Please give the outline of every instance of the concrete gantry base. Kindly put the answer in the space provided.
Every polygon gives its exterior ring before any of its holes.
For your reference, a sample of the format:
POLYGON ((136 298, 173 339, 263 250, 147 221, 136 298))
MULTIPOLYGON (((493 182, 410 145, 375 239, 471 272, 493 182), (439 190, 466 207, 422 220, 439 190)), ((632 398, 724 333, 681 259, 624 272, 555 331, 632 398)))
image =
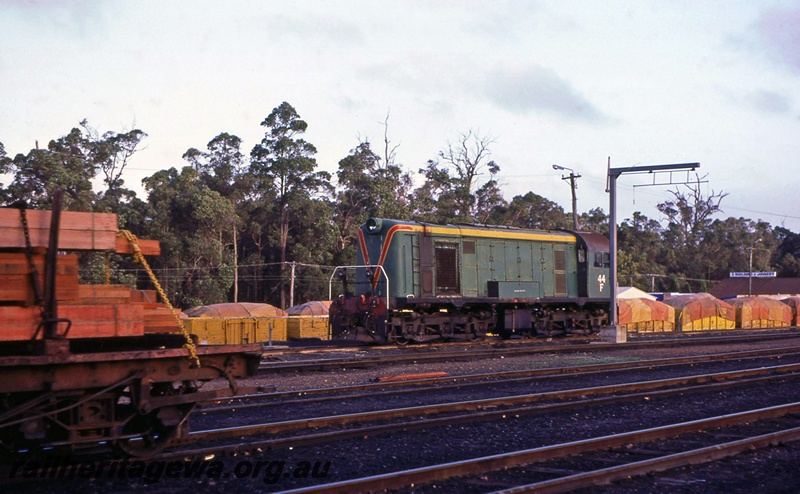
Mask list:
POLYGON ((616 325, 618 326, 610 326, 601 328, 600 336, 601 342, 606 343, 623 343, 627 342, 627 332, 622 326, 616 325))

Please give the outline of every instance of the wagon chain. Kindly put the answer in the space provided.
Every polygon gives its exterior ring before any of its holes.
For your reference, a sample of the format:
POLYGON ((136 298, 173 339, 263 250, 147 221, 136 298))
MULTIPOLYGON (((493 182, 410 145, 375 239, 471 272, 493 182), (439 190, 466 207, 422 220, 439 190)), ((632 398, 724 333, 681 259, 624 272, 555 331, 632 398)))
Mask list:
POLYGON ((170 310, 173 317, 178 325, 185 340, 184 348, 188 350, 190 359, 195 367, 200 367, 200 361, 196 351, 196 347, 191 337, 177 312, 171 304, 165 291, 147 262, 138 245, 138 238, 128 230, 119 230, 116 235, 126 239, 132 245, 134 260, 140 263, 144 267, 161 298, 170 310))
POLYGON ((31 270, 31 280, 34 292, 35 302, 42 309, 42 315, 44 315, 44 309, 43 304, 44 300, 43 291, 41 284, 40 275, 34 261, 28 221, 26 211, 27 205, 22 201, 18 201, 15 205, 20 211, 22 224, 26 245, 26 254, 31 270))

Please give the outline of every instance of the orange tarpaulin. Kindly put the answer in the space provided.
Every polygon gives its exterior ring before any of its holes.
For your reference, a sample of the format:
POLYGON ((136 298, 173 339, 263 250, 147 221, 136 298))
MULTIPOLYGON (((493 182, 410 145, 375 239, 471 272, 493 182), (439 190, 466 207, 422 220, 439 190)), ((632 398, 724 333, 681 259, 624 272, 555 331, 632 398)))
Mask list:
POLYGON ((792 326, 796 326, 800 325, 800 310, 798 310, 800 307, 800 297, 794 296, 796 297, 791 297, 785 298, 781 300, 784 304, 788 305, 792 311, 793 316, 792 321, 792 326))
POLYGON ((625 326, 627 331, 673 331, 675 322, 675 309, 672 307, 662 302, 641 298, 633 298, 629 299, 619 299, 619 324, 625 326))
POLYGON ((714 297, 707 293, 677 296, 664 301, 676 310, 676 325, 682 330, 727 329, 733 329, 735 325, 736 310, 731 305, 714 297))
POLYGON ((329 308, 331 304, 331 301, 313 301, 294 306, 285 310, 288 315, 326 316, 329 314, 329 308))
POLYGON ((736 323, 739 328, 785 327, 791 325, 793 316, 791 307, 778 300, 762 297, 742 297, 730 300, 731 305, 736 309, 736 323))
POLYGON ((227 317, 266 317, 285 316, 286 312, 269 304, 249 303, 223 303, 204 306, 194 307, 183 312, 190 317, 208 317, 212 318, 227 317))

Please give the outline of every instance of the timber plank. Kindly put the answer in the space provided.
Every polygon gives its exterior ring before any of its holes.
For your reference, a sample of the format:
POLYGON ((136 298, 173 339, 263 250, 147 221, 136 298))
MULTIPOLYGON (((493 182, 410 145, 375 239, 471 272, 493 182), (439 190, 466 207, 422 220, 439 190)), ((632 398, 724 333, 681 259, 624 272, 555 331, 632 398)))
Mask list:
MULTIPOLYGON (((156 256, 161 254, 160 246, 160 242, 156 240, 137 239, 137 244, 139 247, 142 254, 156 256)), ((115 252, 118 254, 134 254, 134 249, 128 240, 122 237, 117 237, 116 242, 116 248, 115 252)))
MULTIPOLYGON (((59 307, 59 317, 72 320, 72 325, 68 334, 67 338, 82 338, 120 336, 140 336, 144 334, 143 308, 136 304, 111 304, 107 305, 64 305, 59 307)), ((38 307, 28 307, 0 306, 0 320, 4 321, 0 329, 0 341, 11 341, 28 340, 32 338, 41 320, 41 314, 38 307)), ((59 324, 59 334, 66 330, 66 324, 59 324)), ((36 339, 43 338, 40 331, 36 339)))
POLYGON ((94 285, 87 284, 78 286, 79 296, 74 305, 105 304, 125 304, 129 302, 132 289, 126 285, 94 285))
MULTIPOLYGON (((34 290, 31 278, 31 268, 26 253, 0 253, 0 301, 31 305, 35 303, 34 296, 34 290)), ((70 301, 78 299, 78 259, 76 255, 58 255, 57 259, 56 274, 56 300, 63 301, 70 301)), ((45 256, 41 254, 33 254, 33 260, 39 275, 40 285, 44 291, 45 256)))
MULTIPOLYGON (((99 213, 62 211, 58 247, 64 250, 88 250, 111 251, 116 251, 117 214, 109 213, 99 213)), ((11 248, 25 248, 26 244, 20 211, 15 208, 0 208, 0 247, 11 248)), ((51 212, 40 210, 26 210, 31 243, 32 247, 47 247, 49 243, 49 235, 51 212)))
POLYGON ((153 304, 157 303, 157 294, 156 290, 132 290, 130 300, 133 303, 142 303, 153 304))
POLYGON ((144 321, 144 333, 178 333, 182 330, 174 318, 170 309, 163 304, 159 304, 160 307, 147 308, 149 304, 145 304, 143 313, 144 321))

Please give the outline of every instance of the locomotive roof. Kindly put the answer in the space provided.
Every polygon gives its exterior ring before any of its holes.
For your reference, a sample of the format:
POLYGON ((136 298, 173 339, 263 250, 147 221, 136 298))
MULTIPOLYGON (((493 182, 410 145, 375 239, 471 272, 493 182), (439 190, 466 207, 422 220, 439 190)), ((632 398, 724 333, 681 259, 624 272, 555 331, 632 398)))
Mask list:
POLYGON ((565 230, 544 230, 526 229, 510 226, 506 226, 475 224, 448 224, 444 225, 424 222, 394 220, 390 219, 380 219, 383 231, 398 227, 402 229, 436 234, 500 238, 571 242, 576 242, 576 233, 565 230))

